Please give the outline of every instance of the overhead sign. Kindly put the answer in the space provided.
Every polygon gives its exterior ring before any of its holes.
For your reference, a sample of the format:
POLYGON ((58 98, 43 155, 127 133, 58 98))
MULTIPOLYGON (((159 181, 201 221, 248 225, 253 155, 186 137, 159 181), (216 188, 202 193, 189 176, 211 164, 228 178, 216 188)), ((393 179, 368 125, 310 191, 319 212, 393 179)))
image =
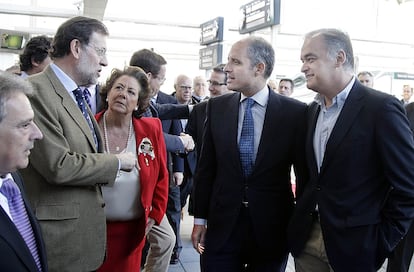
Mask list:
POLYGON ((201 31, 200 45, 207 45, 216 42, 222 42, 223 40, 223 28, 224 18, 222 17, 218 17, 214 19, 204 23, 200 25, 201 31))
POLYGON ((411 74, 403 72, 395 72, 394 75, 394 79, 399 79, 410 80, 414 80, 414 74, 411 74))
POLYGON ((199 69, 206 69, 204 70, 210 69, 219 64, 222 62, 223 45, 221 44, 215 44, 217 45, 208 46, 199 50, 199 69))
POLYGON ((242 34, 249 33, 253 31, 261 29, 274 25, 280 24, 280 0, 255 0, 253 1, 241 6, 240 10, 241 12, 241 22, 239 28, 239 33, 242 34))

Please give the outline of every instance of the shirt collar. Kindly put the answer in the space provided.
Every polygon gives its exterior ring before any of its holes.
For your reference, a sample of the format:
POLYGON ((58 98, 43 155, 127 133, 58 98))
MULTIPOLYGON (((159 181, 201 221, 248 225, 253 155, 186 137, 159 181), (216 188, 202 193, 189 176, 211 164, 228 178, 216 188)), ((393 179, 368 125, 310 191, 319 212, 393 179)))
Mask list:
MULTIPOLYGON (((269 90, 266 84, 262 89, 251 97, 256 103, 264 107, 266 106, 269 96, 269 90)), ((244 101, 247 97, 242 93, 241 92, 240 102, 244 101)))
MULTIPOLYGON (((351 89, 355 82, 355 77, 352 77, 351 81, 347 84, 343 90, 334 97, 332 101, 334 105, 336 103, 339 108, 342 108, 348 96, 351 89)), ((315 98, 315 102, 319 104, 320 106, 325 107, 325 103, 324 96, 318 93, 315 98)))
POLYGON ((71 92, 77 88, 78 88, 78 85, 62 70, 55 64, 51 62, 50 66, 53 71, 56 75, 62 84, 68 92, 71 92))

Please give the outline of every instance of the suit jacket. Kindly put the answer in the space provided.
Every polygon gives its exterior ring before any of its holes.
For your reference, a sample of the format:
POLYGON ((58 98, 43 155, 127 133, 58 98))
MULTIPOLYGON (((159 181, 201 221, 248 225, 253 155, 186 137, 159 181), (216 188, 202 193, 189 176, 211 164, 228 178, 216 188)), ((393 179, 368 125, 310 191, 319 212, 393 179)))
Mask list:
MULTIPOLYGON (((0 267, 2 271, 10 271, 17 272, 24 271, 39 272, 35 261, 32 256, 30 251, 14 224, 4 210, 0 208, 0 267)), ((15 182, 19 187, 24 201, 29 219, 31 224, 38 248, 38 252, 42 267, 44 272, 48 271, 48 268, 46 258, 46 253, 41 232, 40 227, 29 205, 25 195, 21 178, 17 173, 11 173, 15 182)))
POLYGON ((207 104, 207 114, 202 148, 194 181, 194 217, 207 219, 207 234, 206 247, 213 251, 219 251, 228 239, 236 225, 242 204, 246 182, 248 187, 247 196, 255 240, 258 246, 257 250, 271 252, 278 258, 287 255, 286 228, 293 209, 294 201, 290 180, 290 171, 292 163, 296 166, 298 181, 306 178, 304 154, 305 121, 306 105, 296 100, 276 94, 269 89, 269 97, 260 141, 256 160, 251 176, 245 181, 243 175, 237 140, 240 97, 238 92, 214 98, 210 98, 207 104))
POLYGON ((99 185, 113 185, 118 171, 118 159, 113 155, 98 153, 103 151, 102 138, 95 120, 91 112, 89 114, 94 125, 99 144, 99 150, 97 150, 89 126, 75 102, 64 87, 51 68, 47 67, 44 71, 29 78, 35 90, 34 95, 30 98, 35 114, 34 120, 44 135, 43 139, 36 142, 30 156, 30 162, 28 168, 21 170, 26 183, 26 192, 35 214, 41 225, 46 248, 50 271, 92 271, 97 269, 104 260, 106 244, 106 229, 104 209, 104 203, 99 185))
POLYGON ((298 257, 309 237, 312 221, 312 214, 318 204, 321 226, 328 258, 331 265, 335 271, 377 271, 387 256, 402 238, 405 234, 414 215, 414 169, 412 165, 414 158, 414 144, 402 103, 395 98, 384 93, 367 88, 356 81, 351 90, 329 138, 321 168, 318 174, 313 145, 314 132, 320 108, 317 103, 311 103, 308 116, 309 132, 307 136, 306 153, 307 163, 310 173, 310 178, 303 193, 298 197, 296 210, 289 227, 289 238, 293 255, 298 257))
MULTIPOLYGON (((181 125, 180 121, 175 119, 171 120, 165 119, 167 120, 161 120, 162 125, 164 133, 164 137, 166 142, 167 151, 171 152, 172 161, 171 159, 168 164, 172 165, 171 172, 184 172, 184 163, 182 158, 177 154, 181 153, 185 153, 184 148, 182 143, 178 136, 181 132, 181 125)), ((177 104, 177 100, 172 96, 164 93, 160 91, 157 96, 157 104, 177 104)))
POLYGON ((194 106, 192 111, 189 117, 186 129, 186 133, 187 133, 192 136, 195 143, 197 157, 197 161, 200 154, 201 154, 201 150, 203 135, 204 126, 206 117, 206 112, 208 100, 202 102, 195 105, 194 106))
MULTIPOLYGON (((141 191, 141 195, 140 199, 145 215, 143 219, 146 223, 149 216, 152 218, 159 224, 165 214, 168 200, 168 187, 169 189, 168 175, 166 159, 166 152, 161 123, 158 118, 142 117, 144 118, 133 118, 133 125, 136 141, 138 162, 140 166, 139 177, 141 191), (149 154, 142 152, 144 148, 140 146, 143 142, 144 138, 150 139, 154 154, 154 158, 149 154)), ((96 119, 99 121, 105 112, 101 112, 96 115, 96 119)), ((142 224, 144 227, 146 224, 142 224)))

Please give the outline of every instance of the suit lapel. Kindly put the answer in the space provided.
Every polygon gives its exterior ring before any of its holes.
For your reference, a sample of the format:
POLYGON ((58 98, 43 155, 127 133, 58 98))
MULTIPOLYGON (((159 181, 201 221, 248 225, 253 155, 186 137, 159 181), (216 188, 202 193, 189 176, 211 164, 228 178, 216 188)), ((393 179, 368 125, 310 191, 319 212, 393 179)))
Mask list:
MULTIPOLYGON (((72 98, 67 91, 63 85, 49 66, 47 69, 45 69, 45 73, 49 79, 56 93, 61 97, 63 106, 66 110, 83 132, 86 136, 92 148, 97 152, 94 139, 89 126, 78 106, 76 102, 72 98)), ((98 143, 101 143, 102 141, 98 126, 92 113, 88 108, 88 112, 92 122, 98 139, 98 143)))
POLYGON ((324 158, 321 168, 320 172, 322 173, 329 163, 335 152, 338 146, 341 142, 356 119, 359 113, 363 106, 363 96, 362 89, 357 87, 358 83, 356 82, 349 93, 341 112, 339 115, 334 127, 328 140, 325 151, 324 158))
POLYGON ((311 165, 310 170, 313 174, 317 175, 318 172, 316 159, 315 156, 315 152, 313 142, 314 135, 317 121, 320 111, 320 107, 318 103, 314 102, 311 102, 313 103, 309 106, 308 119, 308 127, 310 128, 307 133, 306 142, 306 149, 308 164, 310 167, 311 165))
POLYGON ((280 110, 280 100, 277 94, 269 90, 269 96, 264 119, 262 131, 257 153, 256 160, 252 172, 255 172, 256 166, 260 164, 263 159, 273 155, 265 155, 269 149, 265 148, 267 144, 272 142, 272 136, 275 129, 275 124, 280 124, 281 115, 279 114, 280 110))

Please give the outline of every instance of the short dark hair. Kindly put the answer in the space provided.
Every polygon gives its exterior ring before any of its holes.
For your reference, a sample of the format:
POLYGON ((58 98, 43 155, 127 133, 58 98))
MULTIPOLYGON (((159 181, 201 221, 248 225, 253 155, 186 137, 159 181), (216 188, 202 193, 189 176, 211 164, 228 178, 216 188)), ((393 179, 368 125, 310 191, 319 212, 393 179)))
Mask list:
POLYGON ((367 75, 371 77, 373 77, 373 74, 371 72, 367 71, 362 71, 358 73, 357 76, 357 77, 365 75, 367 75))
POLYGON ((247 55, 251 63, 252 67, 256 65, 262 61, 265 65, 264 78, 267 79, 270 77, 274 68, 275 60, 275 53, 273 48, 271 44, 262 37, 252 36, 247 37, 243 40, 247 42, 247 55))
POLYGON ((32 61, 39 63, 43 62, 48 56, 50 51, 51 47, 52 38, 43 35, 37 36, 31 38, 27 43, 24 48, 23 52, 19 55, 20 65, 20 71, 27 71, 33 68, 32 61))
POLYGON ((53 58, 60 58, 65 56, 70 53, 70 42, 75 39, 77 39, 83 44, 88 46, 91 37, 94 32, 99 33, 108 36, 109 34, 108 30, 104 24, 100 21, 96 19, 81 16, 77 16, 70 19, 60 25, 53 39, 52 45, 51 56, 53 58))
POLYGON ((220 73, 225 75, 224 80, 224 81, 227 85, 226 81, 227 83, 227 74, 224 70, 225 64, 220 64, 216 65, 214 68, 213 66, 213 71, 219 73, 220 73))
POLYGON ((167 61, 160 55, 151 50, 147 49, 142 49, 140 50, 135 52, 131 57, 129 65, 132 66, 136 66, 142 68, 145 72, 146 73, 150 73, 155 77, 159 74, 162 65, 166 65, 167 61))
POLYGON ((102 88, 101 87, 100 94, 103 106, 106 110, 108 107, 108 103, 106 99, 109 92, 113 86, 116 80, 125 75, 130 76, 136 79, 139 84, 141 88, 138 99, 138 110, 134 112, 134 116, 141 117, 143 113, 147 110, 152 93, 149 85, 148 78, 145 72, 141 68, 132 66, 127 66, 122 70, 117 68, 113 69, 110 76, 106 81, 106 82, 102 88))
POLYGON ((279 80, 279 84, 284 81, 286 82, 290 82, 292 91, 294 90, 294 81, 292 79, 288 78, 282 78, 279 80))
POLYGON ((0 123, 6 117, 7 113, 5 109, 5 104, 8 99, 17 93, 22 93, 30 97, 33 93, 33 89, 30 83, 17 75, 7 72, 0 72, 0 123))

